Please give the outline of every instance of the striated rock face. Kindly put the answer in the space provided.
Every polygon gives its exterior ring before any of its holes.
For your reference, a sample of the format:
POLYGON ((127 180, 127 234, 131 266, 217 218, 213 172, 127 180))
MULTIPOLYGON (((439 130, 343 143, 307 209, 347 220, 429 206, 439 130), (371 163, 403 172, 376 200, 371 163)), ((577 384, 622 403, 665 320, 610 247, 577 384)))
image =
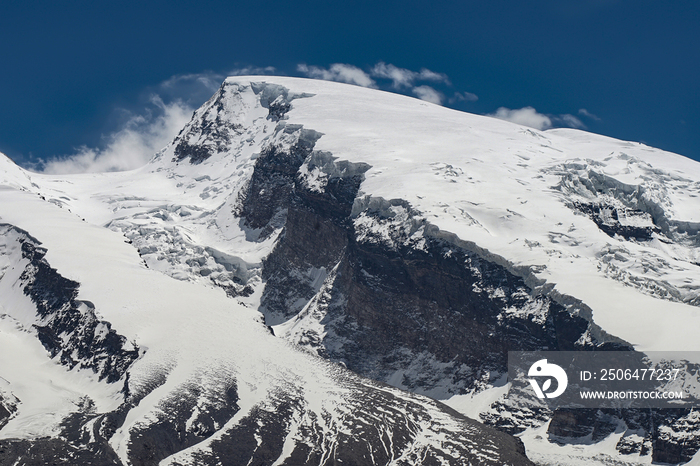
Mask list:
POLYGON ((234 428, 212 442, 208 451, 197 452, 192 457, 201 464, 248 464, 249 458, 260 464, 269 464, 279 458, 285 458, 281 464, 335 464, 338 458, 349 464, 391 464, 396 461, 407 464, 495 464, 493 455, 485 451, 497 451, 498 460, 506 464, 530 464, 524 458, 525 451, 520 441, 448 410, 438 415, 434 408, 444 409, 431 400, 412 396, 398 396, 368 381, 357 384, 348 380, 344 387, 352 390, 349 401, 353 411, 339 426, 334 426, 327 421, 310 416, 293 396, 280 394, 271 405, 254 411, 234 428), (431 441, 420 440, 420 434, 434 435, 425 430, 427 424, 432 424, 431 430, 442 438, 444 448, 436 448, 431 441), (371 434, 377 427, 382 433, 378 436, 371 434), (300 440, 290 445, 289 436, 300 440))
MULTIPOLYGON (((163 406, 168 410, 154 422, 147 426, 132 430, 133 439, 130 444, 129 451, 129 457, 132 464, 137 465, 146 465, 157 464, 162 460, 185 449, 204 441, 221 429, 225 424, 238 411, 237 400, 235 389, 231 389, 222 400, 222 404, 217 409, 213 406, 208 406, 200 410, 197 406, 197 393, 184 391, 173 395, 163 406)), ((241 451, 242 457, 246 455, 250 457, 252 451, 241 451)))
POLYGON ((330 155, 307 150, 303 161, 295 145, 287 153, 278 148, 265 153, 258 159, 248 192, 241 202, 239 211, 249 226, 267 231, 279 226, 280 212, 284 212, 284 228, 273 251, 264 262, 262 277, 266 284, 261 308, 269 325, 277 326, 276 333, 366 376, 409 390, 441 396, 466 393, 501 376, 506 370, 508 351, 590 349, 601 343, 589 337, 597 331, 589 321, 528 286, 525 281, 472 244, 461 242, 431 225, 405 201, 356 197, 368 165, 334 161, 330 155), (275 204, 264 196, 275 191, 275 204))
POLYGON ((653 460, 660 463, 682 463, 690 461, 700 449, 700 413, 693 410, 686 410, 677 412, 661 412, 656 415, 658 434, 652 437, 653 460))
POLYGON ((294 186, 293 181, 300 166, 311 152, 315 142, 321 137, 319 133, 293 125, 286 125, 279 128, 279 138, 282 144, 272 144, 264 148, 256 162, 255 169, 246 189, 240 195, 246 200, 240 204, 239 210, 234 213, 244 218, 248 227, 263 230, 259 233, 258 240, 267 238, 274 230, 284 226, 284 215, 288 208, 294 186))

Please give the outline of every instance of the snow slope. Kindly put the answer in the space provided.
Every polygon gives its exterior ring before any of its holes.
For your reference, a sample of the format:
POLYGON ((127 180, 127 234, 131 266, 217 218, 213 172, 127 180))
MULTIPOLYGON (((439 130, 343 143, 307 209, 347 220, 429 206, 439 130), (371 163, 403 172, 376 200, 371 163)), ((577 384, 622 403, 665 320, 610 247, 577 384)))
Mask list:
MULTIPOLYGON (((314 95, 295 99, 286 119, 287 126, 299 124, 323 134, 313 149, 330 152, 335 159, 371 165, 361 186, 361 198, 404 199, 433 225, 506 259, 515 267, 531 268, 537 278, 554 285, 559 293, 577 297, 593 311, 593 319, 608 332, 634 344, 639 350, 700 350, 694 331, 700 323, 698 307, 685 305, 700 296, 700 253, 696 246, 700 217, 700 164, 684 157, 645 146, 571 129, 557 129, 541 132, 492 118, 463 113, 399 95, 342 84, 282 77, 236 77, 226 80, 230 84, 262 81, 285 86, 298 94, 314 95), (566 205, 575 202, 606 201, 628 205, 623 189, 634 194, 637 205, 646 200, 649 213, 627 221, 651 225, 653 215, 669 224, 666 230, 646 243, 607 235, 590 219, 566 205), (596 194, 581 188, 585 180, 604 177, 610 192, 596 194), (639 325, 653 320, 655 326, 639 325)), ((93 223, 103 224, 155 208, 196 206, 195 218, 211 212, 221 205, 225 196, 240 189, 274 124, 263 117, 268 109, 247 101, 244 111, 232 118, 247 131, 233 145, 202 164, 169 168, 172 146, 145 167, 133 173, 55 177, 32 175, 56 199, 93 223), (167 174, 166 180, 153 173, 167 174)), ((219 217, 215 220, 225 242, 240 232, 219 217)), ((330 176, 318 170, 314 183, 330 176)), ((259 261, 263 252, 249 256, 252 262, 259 261)), ((256 96, 250 91, 242 93, 249 100, 256 96)))
MULTIPOLYGON (((395 238, 389 230, 407 230, 407 243, 419 249, 425 233, 454 243, 475 245, 536 289, 547 293, 638 350, 699 350, 700 307, 700 165, 686 158, 641 145, 574 130, 537 131, 495 119, 458 112, 404 96, 342 84, 291 78, 254 76, 228 78, 219 93, 196 112, 188 126, 146 166, 131 172, 55 176, 27 173, 0 156, 0 222, 28 231, 47 251, 45 259, 65 277, 80 284, 78 299, 93 303, 97 313, 138 348, 142 354, 129 370, 130 392, 143 395, 109 441, 123 463, 130 462, 131 434, 160 421, 169 403, 193 386, 213 388, 197 392, 187 429, 196 430, 197 412, 217 409, 220 396, 235 384, 238 409, 207 439, 163 460, 165 464, 184 464, 211 447, 260 406, 275 406, 276 394, 298 390, 304 405, 298 412, 296 433, 331 414, 324 431, 343 432, 345 416, 359 405, 346 402, 358 381, 337 367, 271 334, 258 310, 264 285, 262 266, 283 233, 285 210, 279 210, 265 228, 244 223, 239 202, 249 187, 259 158, 273 147, 314 147, 296 174, 310 192, 324 194, 338 178, 363 176, 351 213, 356 231, 391 248, 395 238), (392 220, 379 224, 366 213, 380 210, 392 220), (420 220, 430 227, 412 229, 420 220)), ((0 362, 0 375, 11 384, 0 385, 0 395, 14 393, 21 406, 0 433, 0 438, 32 437, 57 432, 60 423, 88 394, 98 413, 114 410, 123 398, 122 387, 99 380, 89 371, 67 371, 42 356, 40 340, 30 338, 34 322, 26 317, 31 305, 6 270, 0 324, 2 353, 18 347, 27 357, 23 364, 0 362), (27 389, 34 380, 42 380, 42 392, 27 389)), ((292 303, 301 313, 275 326, 275 333, 295 343, 321 340, 328 332, 313 302, 292 303)), ((503 391, 500 385, 471 403, 462 397, 447 402, 462 412, 475 416, 503 391)), ((320 299, 335 277, 335 270, 310 269, 304 273, 320 299)), ((433 418, 448 426, 456 421, 425 400, 433 418)), ((5 269, 20 265, 17 249, 8 242, 5 269)), ((426 424, 424 444, 439 444, 426 424)), ((539 449, 535 433, 524 435, 528 445, 539 449)), ((285 444, 279 464, 294 448, 285 444)), ((537 320, 536 307, 522 312, 537 320)), ((404 396, 398 390, 388 389, 397 400, 404 396)))
MULTIPOLYGON (((4 188, 0 192, 0 219, 25 231, 35 231, 47 253, 45 258, 59 270, 81 283, 79 298, 92 302, 100 315, 142 349, 142 357, 129 369, 130 392, 144 395, 127 414, 123 424, 109 440, 124 465, 136 461, 130 453, 133 432, 168 415, 168 404, 179 397, 191 396, 191 386, 202 388, 194 390, 196 408, 187 422, 189 428, 197 428, 198 414, 221 402, 221 394, 235 385, 238 411, 226 424, 217 427, 219 433, 170 459, 163 460, 164 464, 190 462, 193 454, 206 454, 209 445, 263 406, 274 410, 282 395, 292 393, 299 404, 298 437, 304 439, 303 428, 315 427, 320 419, 329 451, 321 451, 322 456, 330 455, 341 433, 353 427, 345 419, 360 409, 356 397, 363 394, 356 384, 376 390, 370 381, 362 381, 321 359, 312 356, 271 335, 255 307, 260 292, 233 301, 220 289, 176 280, 146 267, 134 248, 118 233, 89 223, 33 193, 4 188)), ((121 386, 98 381, 89 371, 66 371, 42 354, 39 340, 30 340, 31 325, 20 321, 22 309, 8 300, 1 319, 3 354, 24 352, 21 366, 5 358, 0 368, 8 384, 4 389, 20 400, 18 412, 0 432, 1 438, 30 438, 57 433, 62 420, 88 398, 97 412, 109 411, 118 405, 121 386)), ((417 424, 417 442, 396 453, 408 459, 425 453, 425 447, 444 442, 462 428, 459 420, 424 401, 384 387, 401 398, 401 404, 421 402, 429 408, 431 424, 417 424), (436 422, 450 427, 446 434, 435 431, 436 422)), ((278 464, 294 450, 296 438, 291 436, 278 464)), ((471 450, 478 452, 480 447, 474 443, 471 450)), ((494 451, 489 457, 496 459, 499 455, 494 451)))
MULTIPOLYGON (((372 164, 361 187, 365 196, 407 200, 433 224, 509 260, 514 266, 537 267, 537 277, 555 285, 558 292, 579 298, 593 310, 593 318, 604 330, 636 345, 639 350, 700 350, 696 329, 700 327, 700 310, 696 307, 650 297, 623 283, 613 283, 601 268, 607 255, 620 250, 628 263, 617 265, 624 271, 641 278, 665 282, 695 298, 698 294, 700 268, 694 234, 689 245, 669 246, 656 239, 645 245, 608 237, 594 223, 565 206, 574 194, 555 188, 562 182, 562 166, 577 164, 584 177, 591 170, 644 193, 662 207, 667 219, 698 225, 700 206, 700 165, 690 159, 634 143, 624 142, 576 130, 538 131, 494 119, 454 111, 416 100, 356 87, 314 81, 304 84, 303 90, 317 96, 296 101, 289 115, 289 124, 299 123, 324 134, 314 148, 331 152, 338 159, 372 164)), ((294 79, 276 78, 269 80, 293 88, 294 79)))

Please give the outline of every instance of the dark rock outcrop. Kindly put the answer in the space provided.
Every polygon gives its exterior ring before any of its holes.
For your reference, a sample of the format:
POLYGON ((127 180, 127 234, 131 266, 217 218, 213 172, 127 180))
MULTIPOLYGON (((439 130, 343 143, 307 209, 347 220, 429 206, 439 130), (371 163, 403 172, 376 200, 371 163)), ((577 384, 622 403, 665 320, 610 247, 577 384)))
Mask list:
POLYGON ((655 225, 643 226, 626 225, 621 222, 621 212, 626 217, 631 217, 644 218, 645 213, 641 211, 636 211, 629 209, 622 209, 613 205, 573 202, 573 209, 586 215, 594 221, 598 227, 602 231, 612 238, 618 235, 627 240, 648 241, 653 239, 653 233, 661 233, 661 229, 655 225))
POLYGON ((60 275, 44 258, 47 251, 25 236, 21 241, 22 255, 29 263, 20 277, 24 285, 23 290, 35 304, 40 323, 35 325, 38 337, 52 357, 58 357, 61 363, 71 368, 78 366, 82 368, 89 368, 99 375, 100 380, 105 379, 109 382, 116 382, 122 378, 133 361, 139 357, 139 348, 134 344, 129 344, 126 338, 115 331, 109 322, 99 320, 96 316, 94 305, 88 301, 77 300, 79 284, 60 275))
MULTIPOLYGON (((508 351, 560 350, 610 351, 631 349, 628 344, 604 333, 590 319, 590 311, 575 299, 549 292, 549 286, 534 287, 526 272, 509 267, 505 261, 463 241, 454 241, 423 218, 406 201, 363 198, 359 192, 364 171, 345 170, 348 176, 317 161, 323 158, 333 165, 343 163, 307 147, 304 160, 278 150, 266 152, 257 164, 247 197, 241 198, 238 212, 247 224, 267 232, 284 227, 274 250, 264 262, 263 277, 266 284, 261 308, 270 326, 297 320, 299 326, 284 336, 363 375, 420 393, 463 394, 491 382, 506 371, 508 351), (319 165, 326 168, 314 173, 322 178, 321 187, 309 176, 319 165), (323 334, 314 331, 304 320, 322 325, 323 334), (254 194, 269 192, 275 195, 268 199, 254 194)), ((631 435, 620 441, 620 451, 650 453, 652 438, 662 458, 686 458, 688 453, 678 453, 681 442, 685 452, 695 452, 698 448, 671 436, 659 437, 657 430, 636 426, 640 413, 629 409, 618 413, 596 410, 551 411, 541 406, 498 403, 482 420, 512 435, 551 418, 550 437, 562 443, 588 437, 597 442, 626 424, 628 433, 640 432, 642 436, 631 435)), ((660 231, 657 227, 621 226, 614 209, 602 214, 605 207, 580 204, 580 211, 589 215, 608 234, 644 242, 660 231)), ((671 425, 673 416, 657 425, 671 425)))
MULTIPOLYGON (((239 409, 235 381, 229 381, 228 387, 207 397, 202 396, 206 388, 196 384, 189 384, 178 390, 160 405, 162 410, 156 421, 146 426, 135 428, 132 432, 132 440, 129 447, 129 458, 133 465, 148 465, 157 464, 163 459, 208 438, 222 428, 226 422, 232 418, 239 409), (201 401, 206 398, 206 403, 201 401)), ((135 400, 128 400, 135 406, 135 400)))
MULTIPOLYGON (((239 212, 250 226, 264 229, 280 228, 279 224, 272 225, 275 213, 285 209, 284 229, 272 253, 264 262, 263 275, 266 285, 261 306, 269 324, 275 325, 295 317, 305 306, 323 314, 319 321, 328 332, 322 341, 308 332, 296 342, 315 347, 319 353, 363 375, 421 392, 442 384, 455 393, 461 393, 489 380, 489 374, 505 374, 508 350, 570 350, 595 347, 598 343, 581 339, 592 324, 544 294, 536 294, 521 277, 476 252, 448 242, 405 201, 367 200, 368 205, 353 214, 353 207, 363 176, 360 170, 326 170, 350 175, 327 176, 322 189, 315 189, 299 170, 303 160, 290 154, 270 150, 257 162, 248 196, 242 199, 239 212), (407 370, 419 357, 425 358, 425 366, 407 370), (407 372, 400 381, 391 380, 392 375, 401 370, 407 372), (274 192, 275 202, 254 194, 274 192), (433 363, 444 366, 438 372, 433 363)), ((315 154, 307 150, 309 166, 315 154)), ((315 167, 305 166, 309 174, 315 167)))
POLYGON ((435 402, 413 396, 399 397, 368 380, 367 386, 351 381, 353 417, 342 420, 342 429, 317 429, 316 422, 329 426, 330 418, 312 423, 304 422, 304 407, 288 394, 280 394, 271 406, 255 408, 232 429, 209 444, 209 448, 192 454, 198 464, 269 464, 281 457, 287 457, 281 464, 288 465, 317 464, 330 466, 342 459, 343 464, 370 465, 390 464, 401 457, 401 464, 439 465, 444 464, 506 464, 510 465, 531 464, 526 458, 524 448, 520 440, 471 420, 443 406, 444 417, 438 419, 429 414, 425 407, 436 407, 435 402), (444 438, 444 450, 415 441, 428 423, 444 438), (285 439, 292 433, 299 441, 285 449, 285 439))
POLYGON ((100 380, 105 379, 109 382, 115 382, 123 378, 129 367, 139 356, 139 348, 113 329, 110 323, 97 318, 94 305, 90 302, 77 299, 79 283, 64 277, 45 260, 47 250, 40 246, 40 242, 24 231, 10 225, 0 225, 4 233, 16 239, 21 251, 21 258, 25 264, 19 279, 19 285, 23 294, 29 297, 36 308, 36 322, 34 326, 37 336, 52 357, 71 369, 75 367, 88 368, 98 374, 100 380))

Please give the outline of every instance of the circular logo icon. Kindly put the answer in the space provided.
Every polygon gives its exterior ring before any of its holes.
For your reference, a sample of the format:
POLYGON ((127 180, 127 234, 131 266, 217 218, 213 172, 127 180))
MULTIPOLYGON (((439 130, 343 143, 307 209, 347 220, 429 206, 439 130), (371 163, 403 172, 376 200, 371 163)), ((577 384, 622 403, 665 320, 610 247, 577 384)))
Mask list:
POLYGON ((566 389, 568 382, 568 378, 566 372, 558 365, 547 362, 547 359, 541 359, 533 364, 530 368, 528 374, 530 382, 538 398, 542 399, 547 398, 555 398, 561 395, 566 389), (557 385, 555 390, 548 392, 552 387, 552 379, 556 380, 557 385), (536 379, 538 377, 542 378, 546 377, 541 387, 536 379))

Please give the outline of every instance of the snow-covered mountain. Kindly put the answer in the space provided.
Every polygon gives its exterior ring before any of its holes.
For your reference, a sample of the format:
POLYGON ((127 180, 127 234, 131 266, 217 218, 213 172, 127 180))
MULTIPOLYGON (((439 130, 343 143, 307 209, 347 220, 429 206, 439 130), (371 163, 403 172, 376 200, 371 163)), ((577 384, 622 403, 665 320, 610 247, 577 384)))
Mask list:
POLYGON ((536 131, 499 120, 457 112, 403 96, 342 84, 292 78, 230 77, 166 148, 138 171, 56 177, 27 172, 0 157, 0 464, 213 464, 530 464, 526 456, 543 464, 639 464, 688 462, 700 448, 700 418, 693 411, 552 411, 525 398, 507 397, 507 352, 519 350, 700 350, 700 164, 675 154, 575 130, 536 131))

